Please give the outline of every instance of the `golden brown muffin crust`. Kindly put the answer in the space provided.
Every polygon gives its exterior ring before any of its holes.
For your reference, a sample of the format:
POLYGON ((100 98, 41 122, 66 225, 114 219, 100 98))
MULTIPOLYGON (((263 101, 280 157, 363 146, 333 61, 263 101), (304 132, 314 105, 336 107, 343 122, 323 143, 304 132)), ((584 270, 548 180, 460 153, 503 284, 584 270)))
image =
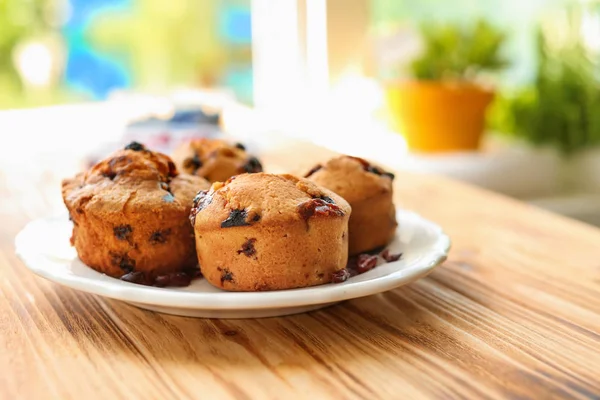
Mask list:
POLYGON ((329 160, 326 164, 316 166, 304 176, 333 191, 343 197, 350 203, 367 199, 371 196, 375 196, 382 193, 392 191, 392 186, 393 174, 386 172, 363 159, 349 156, 342 156, 329 160))
POLYGON ((349 204, 338 195, 307 180, 293 176, 257 173, 236 176, 223 183, 214 183, 209 191, 201 191, 195 199, 190 218, 195 228, 197 252, 203 275, 213 285, 229 290, 244 291, 285 289, 315 285, 331 282, 340 271, 344 272, 348 256, 348 221, 351 211, 349 204))
POLYGON ((91 267, 110 276, 119 277, 130 272, 142 272, 152 279, 160 274, 183 270, 196 265, 195 248, 192 228, 189 223, 188 217, 194 195, 200 190, 208 187, 209 183, 201 177, 179 174, 174 164, 168 156, 150 151, 141 145, 134 142, 123 150, 119 150, 84 173, 63 181, 62 190, 64 201, 74 225, 72 241, 82 261, 91 267))
POLYGON ((349 255, 355 255, 366 251, 370 251, 388 244, 394 237, 397 225, 393 195, 393 188, 392 183, 394 175, 363 159, 349 156, 342 156, 329 160, 326 164, 316 166, 305 175, 312 181, 337 193, 349 202, 353 210, 349 223, 349 255))
POLYGON ((350 213, 351 209, 347 202, 329 190, 320 187, 310 181, 287 174, 278 175, 263 173, 258 173, 256 178, 246 174, 233 177, 224 183, 218 182, 213 184, 210 191, 206 195, 211 201, 204 204, 205 212, 196 216, 210 228, 220 226, 235 210, 244 210, 247 216, 245 220, 249 223, 255 219, 260 220, 261 225, 276 224, 306 219, 301 212, 303 204, 316 199, 328 204, 325 199, 333 199, 335 208, 339 208, 342 214, 350 213), (215 215, 220 217, 215 219, 215 215))

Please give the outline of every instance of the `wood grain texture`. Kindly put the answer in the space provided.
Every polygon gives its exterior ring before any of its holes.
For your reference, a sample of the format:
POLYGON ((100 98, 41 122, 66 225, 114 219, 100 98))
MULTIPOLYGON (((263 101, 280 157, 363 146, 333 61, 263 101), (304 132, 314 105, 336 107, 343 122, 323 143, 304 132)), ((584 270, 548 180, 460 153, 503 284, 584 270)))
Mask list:
MULTIPOLYGON (((389 292, 347 302, 320 311, 288 317, 252 320, 205 320, 162 315, 55 285, 29 273, 14 254, 13 237, 29 220, 61 208, 57 177, 45 175, 44 184, 7 179, 7 171, 0 170, 0 378, 0 398, 7 399, 187 399, 198 398, 255 399, 423 398, 600 399, 600 230, 461 183, 436 177, 399 173, 395 185, 397 203, 441 224, 453 239, 453 249, 447 262, 425 279, 389 292)), ((266 158, 266 167, 272 171, 301 170, 330 154, 306 145, 295 144, 266 158)))

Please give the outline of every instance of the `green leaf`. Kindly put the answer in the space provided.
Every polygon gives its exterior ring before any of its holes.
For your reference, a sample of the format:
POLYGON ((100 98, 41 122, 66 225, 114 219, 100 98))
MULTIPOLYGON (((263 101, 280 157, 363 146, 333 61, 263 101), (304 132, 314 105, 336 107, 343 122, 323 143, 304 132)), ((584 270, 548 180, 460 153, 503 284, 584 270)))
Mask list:
POLYGON ((410 64, 411 70, 414 77, 421 80, 441 80, 445 79, 460 80, 471 79, 479 72, 499 70, 506 66, 506 62, 501 56, 501 48, 505 40, 505 35, 484 20, 479 20, 473 26, 465 28, 458 25, 422 25, 421 34, 424 45, 423 53, 410 64))
MULTIPOLYGON (((552 32, 545 33, 540 30, 537 35, 538 66, 533 84, 517 93, 509 96, 505 96, 495 105, 492 122, 497 130, 507 131, 536 145, 547 145, 554 146, 567 155, 587 147, 600 144, 600 84, 596 74, 597 64, 591 61, 591 57, 583 46, 577 29, 570 28, 577 36, 568 40, 564 46, 549 45, 552 32)), ((571 24, 578 24, 577 20, 570 18, 571 24)))

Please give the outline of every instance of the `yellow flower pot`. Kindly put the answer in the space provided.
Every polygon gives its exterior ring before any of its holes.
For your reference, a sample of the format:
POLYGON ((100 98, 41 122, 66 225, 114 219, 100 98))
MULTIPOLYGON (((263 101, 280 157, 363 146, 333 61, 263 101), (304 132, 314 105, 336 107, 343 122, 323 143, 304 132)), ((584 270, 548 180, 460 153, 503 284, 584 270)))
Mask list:
POLYGON ((386 95, 393 128, 404 135, 411 150, 419 152, 441 152, 474 150, 478 149, 481 137, 484 131, 486 110, 493 99, 494 93, 474 84, 418 81, 388 84, 386 88, 386 95))

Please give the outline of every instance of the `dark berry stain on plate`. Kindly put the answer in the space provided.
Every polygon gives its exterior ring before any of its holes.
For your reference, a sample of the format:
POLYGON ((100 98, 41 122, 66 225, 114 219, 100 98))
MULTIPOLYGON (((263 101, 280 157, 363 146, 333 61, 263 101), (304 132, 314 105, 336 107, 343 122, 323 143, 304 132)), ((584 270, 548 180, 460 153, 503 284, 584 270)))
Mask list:
POLYGON ((120 279, 127 282, 132 283, 145 285, 149 285, 150 284, 146 277, 145 273, 141 271, 132 271, 122 276, 120 279))
MULTIPOLYGON (((361 254, 349 258, 345 270, 349 273, 348 277, 352 277, 369 271, 377 267, 381 258, 384 262, 381 264, 397 261, 402 257, 402 253, 392 254, 390 253, 389 249, 384 249, 382 252, 376 251, 361 254)), ((344 282, 338 278, 335 278, 332 274, 332 283, 340 283, 344 282)))
POLYGON ((385 249, 380 255, 386 262, 393 262, 398 260, 402 257, 402 253, 392 254, 390 253, 389 249, 385 249))
POLYGON ((351 276, 347 269, 345 268, 344 268, 338 271, 337 271, 332 274, 331 279, 333 283, 341 283, 346 281, 351 276))
POLYGON ((177 287, 182 287, 189 286, 192 280, 192 276, 185 272, 176 272, 174 273, 157 276, 155 280, 154 285, 160 287, 172 286, 177 287))
POLYGON ((165 287, 182 287, 189 286, 192 280, 201 277, 200 270, 197 268, 174 272, 157 276, 153 278, 144 272, 142 271, 133 271, 123 275, 120 279, 127 282, 148 286, 165 287))
POLYGON ((376 267, 378 259, 377 255, 361 254, 357 257, 356 267, 357 273, 360 274, 368 271, 376 267))

